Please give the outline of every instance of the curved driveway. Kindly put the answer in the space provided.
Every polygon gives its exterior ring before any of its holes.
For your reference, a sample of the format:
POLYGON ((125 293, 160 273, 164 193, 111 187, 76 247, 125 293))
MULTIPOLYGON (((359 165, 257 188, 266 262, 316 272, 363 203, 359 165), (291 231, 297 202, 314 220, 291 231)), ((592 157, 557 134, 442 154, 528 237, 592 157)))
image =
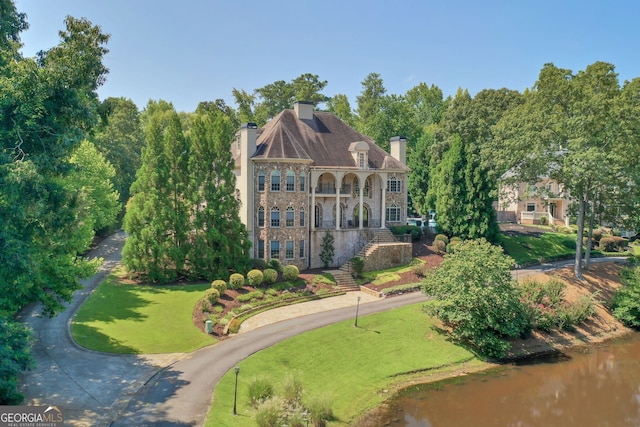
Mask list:
MULTIPOLYGON (((353 306, 294 318, 258 328, 189 354, 141 355, 116 355, 93 352, 79 347, 70 336, 69 329, 72 317, 82 303, 120 260, 125 237, 122 231, 105 240, 90 256, 103 257, 105 261, 96 275, 82 283, 83 289, 77 292, 66 310, 53 319, 38 318, 39 306, 28 307, 20 318, 33 328, 35 340, 33 352, 38 367, 25 373, 21 379, 21 391, 25 396, 25 405, 56 405, 62 407, 66 425, 86 426, 199 426, 203 424, 215 385, 226 372, 251 354, 297 334, 354 317, 353 306)), ((418 292, 360 304, 359 314, 365 315, 427 300, 422 293, 418 292)), ((550 268, 544 267, 522 270, 518 274, 529 274, 550 268)))

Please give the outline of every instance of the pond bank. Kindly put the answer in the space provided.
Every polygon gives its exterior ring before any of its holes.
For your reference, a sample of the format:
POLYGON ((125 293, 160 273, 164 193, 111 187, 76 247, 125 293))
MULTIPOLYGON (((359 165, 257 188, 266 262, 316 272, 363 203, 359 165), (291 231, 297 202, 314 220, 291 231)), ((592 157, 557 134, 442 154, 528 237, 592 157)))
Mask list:
POLYGON ((377 407, 360 417, 354 426, 361 427, 375 427, 392 409, 389 404, 398 393, 405 389, 415 385, 435 382, 498 367, 517 360, 563 351, 579 346, 589 346, 629 334, 633 331, 626 327, 612 316, 607 307, 614 292, 620 287, 619 272, 625 265, 619 262, 611 262, 593 263, 589 271, 584 271, 584 281, 577 281, 573 275, 572 268, 567 267, 548 273, 541 273, 530 278, 543 282, 555 276, 567 284, 566 297, 570 302, 585 294, 594 295, 596 312, 588 321, 577 327, 575 332, 559 331, 548 333, 534 332, 531 338, 524 340, 514 340, 507 359, 498 363, 485 362, 469 363, 448 367, 436 373, 415 376, 390 390, 388 399, 377 407))

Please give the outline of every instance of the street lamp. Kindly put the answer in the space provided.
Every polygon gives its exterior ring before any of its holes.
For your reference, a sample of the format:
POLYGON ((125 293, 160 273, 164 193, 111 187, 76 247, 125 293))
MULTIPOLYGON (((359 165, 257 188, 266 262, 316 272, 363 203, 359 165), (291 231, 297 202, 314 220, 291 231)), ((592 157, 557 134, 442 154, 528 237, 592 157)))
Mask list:
POLYGON ((361 298, 359 295, 357 298, 357 304, 356 311, 355 322, 354 326, 357 327, 358 327, 358 319, 359 303, 361 298))
POLYGON ((236 415, 237 415, 237 405, 236 407, 237 399, 238 377, 240 370, 239 366, 236 366, 235 369, 235 386, 234 397, 233 414, 236 415))

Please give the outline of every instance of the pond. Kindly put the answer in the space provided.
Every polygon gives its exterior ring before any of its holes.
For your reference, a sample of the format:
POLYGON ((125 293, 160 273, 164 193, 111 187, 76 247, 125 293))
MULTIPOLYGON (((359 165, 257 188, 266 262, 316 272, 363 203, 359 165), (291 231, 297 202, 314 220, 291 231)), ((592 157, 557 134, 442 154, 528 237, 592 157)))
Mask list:
POLYGON ((423 385, 421 390, 408 390, 394 400, 392 406, 394 410, 386 420, 381 420, 380 425, 397 427, 504 426, 640 426, 640 334, 635 333, 625 338, 589 347, 583 347, 555 356, 536 360, 522 365, 507 365, 491 371, 457 378, 435 384, 423 385))

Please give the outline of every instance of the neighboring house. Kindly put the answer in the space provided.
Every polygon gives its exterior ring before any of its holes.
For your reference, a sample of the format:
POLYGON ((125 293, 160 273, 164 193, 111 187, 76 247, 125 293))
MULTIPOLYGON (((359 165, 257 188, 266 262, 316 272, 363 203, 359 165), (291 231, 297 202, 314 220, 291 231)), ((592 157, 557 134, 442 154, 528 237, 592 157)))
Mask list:
POLYGON ((267 260, 277 258, 285 265, 295 265, 301 270, 324 266, 319 257, 322 240, 328 230, 334 234, 334 266, 349 259, 372 238, 374 229, 384 229, 389 225, 405 224, 407 208, 407 191, 406 140, 400 136, 391 139, 391 155, 381 149, 369 138, 359 133, 332 114, 314 111, 314 104, 297 102, 292 110, 284 110, 259 130, 253 122, 243 125, 231 149, 235 161, 236 185, 240 195, 241 205, 240 219, 246 225, 252 245, 252 257, 267 260))
POLYGON ((525 224, 569 225, 569 211, 570 201, 568 193, 564 190, 563 186, 556 181, 548 178, 541 178, 536 184, 520 183, 512 185, 501 185, 499 191, 499 199, 496 207, 498 222, 514 222, 525 224))

